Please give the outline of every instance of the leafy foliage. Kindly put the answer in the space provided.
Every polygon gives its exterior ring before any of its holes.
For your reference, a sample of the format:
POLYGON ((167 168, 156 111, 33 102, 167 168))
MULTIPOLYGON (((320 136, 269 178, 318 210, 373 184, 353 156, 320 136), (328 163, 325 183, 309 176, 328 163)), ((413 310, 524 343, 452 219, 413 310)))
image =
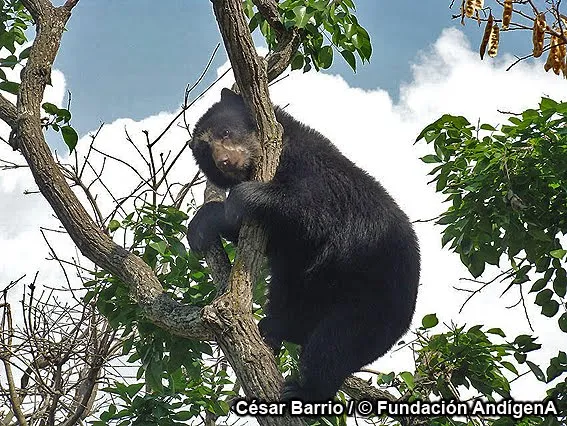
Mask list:
POLYGON ((0 1, 0 48, 7 49, 8 56, 0 56, 0 90, 16 95, 19 93, 19 83, 8 80, 4 68, 14 69, 29 57, 30 47, 23 49, 17 56, 16 53, 17 48, 27 42, 27 38, 25 32, 31 26, 33 22, 32 18, 19 0, 13 0, 9 1, 0 1))
MULTIPOLYGON (((127 362, 140 365, 135 377, 144 381, 136 384, 116 383, 104 390, 123 402, 110 405, 95 424, 150 424, 183 425, 186 421, 199 416, 203 410, 217 416, 225 416, 229 411, 228 399, 234 396, 234 379, 228 375, 226 362, 220 356, 218 348, 205 342, 183 339, 168 333, 146 320, 141 314, 139 307, 130 299, 126 286, 114 277, 104 272, 99 272, 88 285, 89 289, 84 302, 95 300, 98 308, 108 319, 111 325, 121 332, 123 355, 129 355, 127 362)), ((145 204, 120 222, 114 220, 109 223, 109 230, 114 233, 121 229, 132 233, 133 241, 130 249, 154 269, 162 285, 172 296, 185 303, 202 306, 210 302, 216 293, 207 268, 184 245, 187 215, 171 206, 145 204)))
POLYGON ((17 48, 27 42, 27 38, 25 32, 33 23, 32 17, 26 10, 19 0, 0 1, 0 48, 4 48, 8 51, 9 55, 4 57, 0 57, 0 89, 16 95, 19 89, 19 84, 8 81, 5 72, 1 68, 8 68, 13 69, 29 57, 30 48, 23 49, 16 57, 16 52, 17 48))
MULTIPOLYGON (((527 359, 530 353, 541 348, 533 336, 521 335, 509 340, 501 328, 490 328, 480 325, 469 327, 452 325, 444 332, 435 335, 432 330, 438 326, 437 315, 429 314, 422 319, 423 326, 416 333, 417 338, 410 343, 415 354, 415 373, 405 371, 397 374, 393 372, 387 374, 381 373, 376 376, 376 384, 409 401, 438 399, 464 401, 463 393, 470 395, 474 389, 476 395, 490 401, 496 401, 502 398, 510 398, 511 382, 522 375, 531 371, 537 375, 546 375, 535 364, 527 359)), ((461 425, 466 426, 489 425, 497 426, 508 425, 560 425, 560 419, 564 419, 567 413, 560 400, 566 396, 563 384, 548 394, 556 401, 556 407, 561 413, 559 419, 548 417, 532 417, 516 420, 506 417, 487 419, 470 418, 465 422, 448 417, 434 417, 427 420, 429 425, 461 425)), ((565 354, 551 363, 559 369, 555 373, 565 368, 563 363, 565 354)), ((548 372, 547 381, 552 379, 548 372)))
POLYGON ((78 141, 78 135, 74 128, 70 126, 71 113, 68 109, 60 108, 53 104, 47 102, 42 105, 43 110, 49 115, 42 118, 42 126, 47 129, 50 128, 57 132, 61 132, 65 143, 68 147, 70 152, 74 150, 78 141))
MULTIPOLYGON (((19 46, 24 45, 28 40, 25 32, 33 25, 33 20, 31 16, 24 7, 20 0, 11 0, 9 1, 0 1, 0 48, 4 48, 8 51, 9 55, 4 57, 0 57, 0 89, 14 95, 19 95, 20 83, 13 81, 9 81, 3 68, 8 68, 13 70, 18 66, 23 67, 30 54, 31 45, 22 50, 16 55, 19 46)), ((44 103, 42 106, 44 111, 50 116, 42 118, 42 124, 45 129, 50 128, 57 132, 61 132, 64 141, 71 153, 74 149, 78 140, 78 135, 74 128, 70 126, 71 114, 68 109, 61 109, 50 103, 44 103)))
POLYGON ((544 97, 538 109, 528 109, 521 114, 510 117, 508 123, 496 128, 488 124, 473 126, 463 117, 445 115, 425 128, 417 138, 433 144, 436 153, 421 158, 424 162, 436 165, 431 172, 437 191, 446 194, 451 205, 440 217, 437 223, 444 226, 442 243, 457 253, 475 278, 484 272, 486 264, 499 265, 502 255, 511 267, 504 276, 511 280, 507 289, 531 282, 530 292, 536 293, 535 303, 541 307, 541 313, 548 317, 558 317, 558 326, 567 333, 567 314, 565 308, 565 298, 567 287, 567 276, 565 268, 565 250, 560 239, 567 233, 567 127, 567 103, 559 103, 544 97))
MULTIPOLYGON (((354 13, 355 9, 354 0, 331 1, 327 0, 286 0, 278 4, 281 20, 286 29, 294 27, 301 31, 301 45, 291 64, 292 70, 303 68, 304 72, 309 71, 313 66, 316 70, 329 68, 332 64, 335 50, 339 53, 352 69, 356 72, 356 64, 355 53, 364 62, 369 60, 372 52, 369 34, 359 23, 354 13)), ((276 50, 280 41, 273 30, 259 12, 255 11, 253 0, 244 0, 245 10, 250 20, 249 25, 251 31, 259 28, 271 51, 276 50)))

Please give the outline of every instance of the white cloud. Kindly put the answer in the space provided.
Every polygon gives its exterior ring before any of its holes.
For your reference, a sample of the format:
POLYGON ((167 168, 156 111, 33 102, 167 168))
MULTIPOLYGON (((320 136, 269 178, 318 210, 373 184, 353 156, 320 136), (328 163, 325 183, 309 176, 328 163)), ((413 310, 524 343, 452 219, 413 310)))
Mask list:
MULTIPOLYGON (((510 57, 480 61, 462 33, 454 29, 447 29, 430 49, 421 53, 412 66, 413 78, 400 89, 400 101, 395 103, 386 91, 380 89, 368 91, 351 87, 339 76, 312 73, 306 74, 296 72, 271 88, 274 103, 290 106, 286 109, 297 118, 328 136, 346 155, 381 181, 413 220, 432 218, 442 211, 441 199, 427 183, 429 167, 418 159, 430 149, 423 144, 413 145, 416 136, 422 128, 444 113, 463 114, 474 123, 478 118, 495 124, 506 119, 496 110, 519 111, 536 104, 544 93, 555 97, 564 90, 565 81, 543 72, 540 62, 534 64, 522 63, 506 73, 505 68, 514 60, 510 57)), ((462 313, 457 312, 467 295, 452 288, 456 285, 465 285, 458 280, 469 275, 456 256, 440 248, 440 229, 429 223, 420 223, 415 226, 421 242, 422 258, 422 282, 415 322, 416 326, 426 313, 437 312, 442 321, 503 327, 511 335, 530 331, 521 309, 508 310, 503 307, 517 302, 517 294, 512 293, 501 299, 499 295, 503 288, 496 286, 488 289, 471 300, 462 313)), ((33 201, 26 201, 19 195, 23 188, 34 186, 26 172, 15 171, 0 173, 0 198, 13 200, 8 206, 0 209, 0 253, 6 261, 0 268, 0 282, 6 282, 28 270, 30 264, 39 265, 46 249, 35 229, 49 221, 51 211, 39 196, 33 196, 33 201)), ((151 138, 159 134, 174 113, 161 113, 138 122, 125 118, 104 126, 95 145, 101 150, 124 159, 143 174, 146 166, 126 140, 124 134, 125 126, 140 149, 144 150, 145 141, 142 131, 147 130, 151 138)), ((533 359, 544 361, 557 352, 558 342, 565 338, 557 329, 556 321, 544 319, 529 301, 529 310, 541 342, 548 349, 533 359)), ((137 181, 135 173, 112 161, 108 161, 105 170, 106 181, 112 191, 123 194, 137 181)), ((220 87, 231 85, 230 76, 223 81, 188 112, 188 120, 191 124, 219 97, 220 87)), ((391 368, 411 369, 411 359, 407 351, 388 355, 376 363, 376 368, 385 371, 391 368)), ((160 143, 160 150, 179 149, 188 137, 186 131, 175 126, 160 143)), ((183 182, 191 178, 197 169, 187 152, 171 178, 183 182)), ((543 397, 544 387, 531 380, 517 387, 515 396, 526 399, 543 397)), ((111 206, 111 201, 99 187, 101 205, 106 212, 111 206)), ((89 140, 87 135, 79 141, 78 152, 84 156, 89 140)), ((0 145, 0 158, 4 158, 7 148, 0 145)), ((64 90, 52 95, 61 101, 64 90)))
MULTIPOLYGON (((3 260, 0 266, 0 289, 11 281, 18 278, 25 273, 29 279, 26 283, 30 282, 36 270, 40 270, 39 280, 45 279, 51 284, 57 284, 61 278, 56 265, 45 260, 47 253, 47 248, 39 231, 39 226, 55 228, 59 224, 53 217, 52 211, 46 200, 37 193, 37 188, 28 168, 0 171, 0 198, 2 202, 0 206, 0 256, 3 260), (33 193, 24 196, 28 191, 33 193), (33 270, 29 269, 33 264, 33 270)), ((63 73, 58 70, 52 70, 52 85, 47 87, 43 100, 61 106, 65 95, 65 79, 63 73)), ((0 146, 0 159, 24 166, 25 161, 19 152, 14 151, 6 144, 2 142, 0 146)), ((9 133, 8 126, 4 123, 0 123, 0 135, 7 140, 9 133)), ((9 71, 8 78, 14 80, 19 79, 19 71, 9 71)), ((14 296, 14 300, 18 300, 21 296, 14 291, 8 294, 14 296)), ((15 95, 5 96, 15 103, 15 95)), ((66 246, 70 250, 69 239, 65 237, 66 246)))

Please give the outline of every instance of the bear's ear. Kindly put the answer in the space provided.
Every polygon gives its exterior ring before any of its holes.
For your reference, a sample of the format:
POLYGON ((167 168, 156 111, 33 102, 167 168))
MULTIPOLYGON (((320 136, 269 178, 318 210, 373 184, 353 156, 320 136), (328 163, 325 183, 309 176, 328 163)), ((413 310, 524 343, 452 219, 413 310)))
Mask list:
POLYGON ((242 100, 241 96, 237 94, 231 90, 227 88, 223 88, 221 91, 221 102, 241 102, 242 100))

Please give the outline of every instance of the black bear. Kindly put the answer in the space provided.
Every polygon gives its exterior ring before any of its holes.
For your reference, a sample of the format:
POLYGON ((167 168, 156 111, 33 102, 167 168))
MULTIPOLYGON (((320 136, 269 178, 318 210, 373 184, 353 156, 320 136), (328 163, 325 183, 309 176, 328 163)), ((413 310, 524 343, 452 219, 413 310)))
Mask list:
POLYGON ((323 135, 297 121, 281 109, 275 108, 276 118, 283 127, 283 148, 278 168, 272 181, 265 183, 250 181, 252 168, 261 151, 255 125, 241 97, 228 89, 223 89, 220 102, 213 105, 197 122, 190 144, 195 160, 208 179, 218 186, 231 190, 225 203, 208 203, 201 208, 189 224, 188 240, 192 249, 203 252, 219 239, 219 235, 234 241, 243 218, 251 219, 262 225, 268 237, 267 255, 271 273, 266 317, 259 322, 260 333, 275 352, 279 352, 283 340, 301 345, 300 366, 300 381, 288 381, 282 392, 282 399, 298 398, 307 401, 323 401, 333 397, 347 376, 386 353, 408 329, 414 312, 420 272, 419 247, 411 223, 392 198, 377 181, 350 161, 323 135))

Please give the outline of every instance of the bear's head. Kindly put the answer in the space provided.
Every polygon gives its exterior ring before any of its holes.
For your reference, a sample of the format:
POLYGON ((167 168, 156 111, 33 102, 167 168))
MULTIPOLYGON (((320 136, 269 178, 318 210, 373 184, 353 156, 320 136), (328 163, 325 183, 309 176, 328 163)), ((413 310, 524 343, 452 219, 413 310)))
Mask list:
POLYGON ((192 139, 189 144, 195 159, 200 168, 210 181, 221 188, 229 188, 241 182, 251 179, 254 164, 261 153, 260 143, 257 137, 255 125, 241 97, 225 87, 221 93, 221 100, 212 106, 196 123, 192 139))

